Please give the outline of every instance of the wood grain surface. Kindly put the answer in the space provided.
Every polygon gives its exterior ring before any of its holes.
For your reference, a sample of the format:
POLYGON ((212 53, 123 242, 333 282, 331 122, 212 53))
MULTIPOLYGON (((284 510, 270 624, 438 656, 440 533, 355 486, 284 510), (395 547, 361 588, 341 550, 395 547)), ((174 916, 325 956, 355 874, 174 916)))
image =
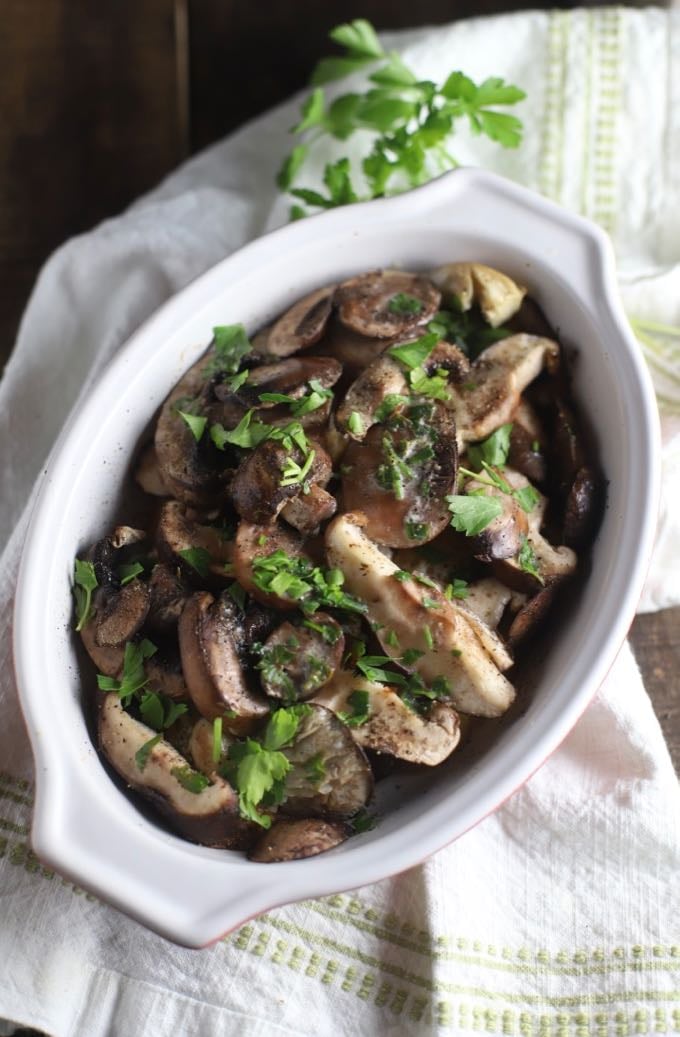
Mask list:
MULTIPOLYGON (((384 29, 443 22, 525 6, 504 0, 423 0, 414 7, 411 0, 366 0, 357 8, 343 0, 270 0, 265 4, 246 4, 231 0, 119 0, 114 4, 93 4, 85 0, 4 0, 0 36, 0 286, 0 367, 10 352, 17 323, 38 270, 48 253, 69 237, 114 214, 154 184, 189 152, 200 148, 304 85, 316 59, 328 49, 327 32, 336 23, 361 15, 384 29)), ((680 608, 636 618, 632 631, 633 646, 676 762, 680 767, 680 608)))

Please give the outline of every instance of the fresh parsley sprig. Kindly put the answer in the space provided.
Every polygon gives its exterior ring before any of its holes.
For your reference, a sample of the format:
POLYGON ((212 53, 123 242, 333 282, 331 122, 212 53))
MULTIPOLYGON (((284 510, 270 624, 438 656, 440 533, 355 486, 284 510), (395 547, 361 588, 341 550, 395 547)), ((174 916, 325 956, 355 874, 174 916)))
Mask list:
POLYGON ((107 692, 113 691, 118 693, 123 706, 127 706, 135 695, 146 688, 148 681, 143 664, 156 653, 157 647, 146 638, 138 642, 127 642, 125 646, 122 676, 120 680, 97 673, 97 683, 100 690, 107 692))
POLYGON ((290 216, 295 219, 307 214, 301 202, 313 209, 326 209, 368 198, 379 197, 423 183, 433 175, 459 164, 447 148, 460 120, 467 121, 472 134, 483 134, 506 148, 516 148, 521 141, 522 123, 516 116, 497 110, 525 99, 524 91, 493 76, 478 84, 460 71, 453 71, 442 84, 419 79, 395 52, 385 53, 372 25, 362 18, 333 28, 329 37, 343 49, 341 55, 321 59, 310 80, 314 88, 301 107, 300 119, 291 131, 301 138, 282 163, 276 180, 280 188, 297 199, 290 216), (359 131, 372 134, 372 146, 361 162, 361 187, 357 186, 357 174, 346 157, 324 166, 323 185, 327 192, 294 185, 316 144, 326 136, 342 141, 359 131), (370 87, 362 93, 350 92, 328 101, 323 86, 378 63, 382 63, 369 76, 370 87))
POLYGON ((92 608, 92 594, 98 585, 94 564, 92 562, 76 559, 74 569, 74 586, 73 590, 76 602, 77 624, 75 628, 79 633, 90 619, 92 608))

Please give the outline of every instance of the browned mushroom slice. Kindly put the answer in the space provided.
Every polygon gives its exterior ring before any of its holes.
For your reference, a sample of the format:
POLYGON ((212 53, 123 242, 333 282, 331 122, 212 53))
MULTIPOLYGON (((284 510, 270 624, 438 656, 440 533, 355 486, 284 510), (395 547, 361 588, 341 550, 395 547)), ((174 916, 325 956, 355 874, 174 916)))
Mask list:
POLYGON ((143 542, 148 537, 144 530, 126 525, 118 525, 114 529, 109 539, 114 550, 120 550, 126 547, 133 546, 143 542))
POLYGON ((248 854, 249 860, 259 863, 279 863, 313 857, 334 848, 346 840, 350 833, 348 826, 340 822, 331 822, 316 817, 307 819, 285 820, 276 821, 269 831, 263 834, 248 854))
POLYGON ((459 744, 461 732, 459 718, 450 703, 436 701, 425 716, 411 710, 392 687, 357 677, 347 671, 339 671, 330 683, 315 696, 314 702, 338 713, 352 714, 350 699, 354 691, 362 691, 368 695, 366 722, 350 728, 354 741, 364 749, 387 754, 408 762, 429 766, 436 766, 445 760, 459 744))
POLYGON ((150 599, 150 605, 147 620, 150 627, 161 632, 166 633, 175 629, 185 602, 190 592, 181 577, 179 568, 165 563, 158 563, 153 568, 148 584, 150 599))
POLYGON ((148 587, 138 579, 134 579, 113 592, 102 591, 102 601, 98 604, 95 616, 94 633, 96 644, 101 647, 114 647, 132 639, 145 622, 150 606, 150 595, 148 587))
POLYGON ((140 793, 166 818, 171 827, 185 838, 204 845, 226 848, 245 848, 252 842, 254 826, 240 818, 237 794, 225 780, 215 774, 207 785, 189 765, 184 757, 166 740, 162 738, 152 745, 157 733, 124 711, 117 694, 109 693, 104 697, 99 716, 99 745, 110 763, 127 784, 140 793))
POLYGON ((257 666, 263 689, 269 696, 291 702, 308 699, 331 679, 342 658, 345 642, 341 627, 331 616, 318 611, 310 618, 297 625, 287 621, 277 627, 267 639, 262 648, 257 666))
POLYGON ((364 439, 367 432, 380 418, 379 408, 383 405, 388 397, 400 396, 409 392, 407 383, 401 366, 389 356, 381 355, 366 367, 346 393, 335 414, 335 423, 340 431, 358 441, 364 439))
POLYGON ((325 336, 314 349, 314 355, 333 357, 342 364, 345 377, 350 381, 358 376, 363 369, 394 343, 390 339, 370 337, 359 334, 344 325, 336 318, 331 318, 325 336))
POLYGON ((218 747, 219 755, 215 761, 215 733, 214 724, 202 717, 192 725, 191 731, 188 743, 188 753, 196 769, 210 777, 216 773, 221 760, 226 759, 229 747, 236 740, 223 728, 220 734, 218 747))
POLYGON ((466 589, 466 596, 463 600, 463 604, 467 610, 474 613, 489 627, 494 630, 500 625, 504 612, 515 596, 510 589, 493 577, 487 577, 469 583, 466 589))
POLYGON ((184 575, 194 581, 199 580, 217 584, 224 584, 230 581, 231 563, 234 550, 233 541, 227 538, 219 528, 197 522, 184 504, 173 500, 162 504, 157 531, 157 541, 159 553, 163 559, 179 567, 184 575))
POLYGON ((499 670, 465 615, 456 602, 447 600, 436 588, 424 587, 415 581, 395 576, 401 570, 365 535, 363 515, 346 513, 333 520, 326 531, 327 554, 329 563, 344 572, 346 589, 367 604, 369 620, 374 627, 385 654, 400 661, 400 665, 415 670, 427 685, 441 677, 448 683, 451 704, 463 712, 484 716, 498 716, 505 712, 514 699, 514 688, 499 670), (407 667, 404 656, 409 650, 412 657, 407 667))
POLYGON ((511 467, 525 475, 533 483, 542 485, 546 482, 545 433, 537 413, 526 400, 522 399, 512 415, 512 425, 508 462, 511 467))
POLYGON ((363 750, 357 746, 348 727, 330 710, 318 705, 307 704, 307 713, 301 718, 293 743, 282 750, 292 766, 286 777, 286 799, 281 809, 285 813, 301 816, 352 817, 369 801, 373 791, 372 773, 363 750))
POLYGON ((170 496, 172 492, 169 486, 165 483, 161 472, 155 447, 152 442, 142 452, 138 460, 134 473, 134 479, 144 492, 153 496, 165 497, 170 496))
MULTIPOLYGON (((522 539, 521 555, 519 551, 516 557, 493 561, 493 571, 497 579, 516 590, 534 595, 544 586, 560 581, 569 576, 575 571, 577 564, 577 557, 574 551, 566 546, 554 546, 540 534, 548 502, 545 496, 536 491, 536 503, 528 515, 528 531, 522 539)), ((506 467, 504 477, 515 490, 525 489, 530 484, 524 476, 506 467)))
POLYGON ((577 472, 567 498, 565 510, 563 533, 564 544, 577 549, 587 543, 591 536, 599 513, 601 493, 601 484, 591 467, 583 466, 577 472))
POLYGON ((480 492, 497 500, 503 510, 484 529, 471 540, 475 557, 484 563, 514 557, 520 550, 522 539, 528 533, 528 520, 527 515, 515 498, 496 487, 490 487, 485 483, 470 478, 463 484, 467 494, 480 492))
POLYGON ((96 641, 97 619, 96 608, 89 621, 81 630, 81 638, 84 647, 95 666, 98 673, 111 677, 119 678, 122 672, 124 659, 124 643, 113 647, 106 647, 98 645, 96 641))
POLYGON ((457 466, 456 429, 450 412, 442 403, 425 401, 396 413, 383 425, 374 425, 361 443, 350 443, 343 457, 343 499, 345 509, 361 511, 366 517, 366 535, 377 543, 392 547, 406 547, 429 542, 446 527, 451 518, 444 498, 455 490, 457 466))
POLYGON ((428 355, 422 364, 428 376, 440 370, 446 371, 454 382, 461 382, 469 377, 471 367, 469 359, 457 345, 446 341, 440 341, 428 355))
POLYGON ((325 486, 332 473, 332 461, 321 445, 310 440, 307 454, 297 444, 289 451, 280 441, 266 439, 247 455, 241 463, 233 479, 230 492, 235 509, 242 518, 255 523, 265 524, 273 521, 287 502, 302 493, 305 486, 317 484, 325 486), (304 476, 295 480, 287 474, 291 469, 291 465, 297 465, 299 471, 305 472, 304 476))
POLYGON ((431 320, 439 307, 441 296, 437 288, 425 278, 414 274, 393 270, 387 270, 358 275, 344 282, 339 286, 336 297, 339 318, 346 326, 363 335, 372 337, 389 338, 407 334, 431 320))
POLYGON ((318 289, 297 302, 278 319, 271 329, 266 340, 266 353, 272 356, 286 357, 315 344, 323 334, 331 312, 335 287, 331 285, 318 289))
POLYGON ((270 593, 261 589, 254 579, 253 564, 256 559, 267 557, 279 549, 291 557, 310 559, 303 545, 303 538, 292 529, 281 524, 263 525, 242 521, 238 527, 235 543, 234 556, 234 573, 238 582, 244 590, 262 604, 277 609, 289 610, 296 608, 296 601, 270 593))
POLYGON ((186 684, 179 654, 176 644, 170 643, 159 647, 156 653, 145 661, 145 671, 148 681, 149 690, 158 692, 174 700, 185 701, 189 699, 189 692, 186 684))
POLYGON ((552 340, 521 334, 506 338, 484 350, 471 366, 468 381, 449 385, 451 400, 447 405, 455 412, 459 443, 476 442, 486 438, 501 425, 510 421, 524 390, 538 375, 545 366, 555 365, 559 359, 559 346, 552 340))
POLYGON ((337 502, 334 496, 318 485, 311 485, 307 494, 303 493, 287 501, 281 511, 281 517, 300 532, 307 535, 312 535, 317 533, 321 524, 333 517, 337 509, 337 502))
POLYGON ((238 629, 233 602, 224 595, 216 601, 208 592, 199 592, 188 599, 181 616, 178 627, 180 651, 184 675, 191 698, 200 714, 210 720, 229 712, 248 719, 265 716, 269 708, 263 697, 251 691, 247 684, 235 636, 238 629))
MULTIPOLYGON (((270 409, 276 407, 280 401, 261 399, 262 395, 273 394, 283 394, 296 401, 305 395, 310 381, 315 381, 324 389, 329 389, 337 382, 342 372, 341 364, 331 357, 304 356, 292 357, 276 362, 264 364, 249 371, 248 379, 236 392, 247 406, 253 406, 259 409, 270 409)), ((223 399, 230 390, 225 385, 217 385, 214 392, 219 399, 223 399)))
POLYGON ((442 292, 446 303, 453 301, 465 312, 477 303, 483 315, 492 327, 498 327, 503 324, 519 310, 527 290, 499 271, 480 263, 459 262, 448 264, 439 268, 432 273, 432 279, 442 292))
POLYGON ((524 641, 528 635, 536 632, 545 619, 554 599, 556 590, 555 584, 544 588, 528 600, 519 610, 513 619, 507 631, 507 638, 512 648, 524 641))

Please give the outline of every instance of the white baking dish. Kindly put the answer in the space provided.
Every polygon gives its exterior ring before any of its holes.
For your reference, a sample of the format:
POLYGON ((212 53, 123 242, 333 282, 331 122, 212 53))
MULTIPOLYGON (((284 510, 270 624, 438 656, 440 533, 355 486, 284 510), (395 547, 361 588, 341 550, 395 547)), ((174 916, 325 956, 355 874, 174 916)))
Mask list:
POLYGON ((32 837, 36 854, 59 871, 168 938, 190 946, 202 946, 252 916, 278 904, 356 887, 411 867, 474 825, 526 780, 567 734, 604 678, 629 628, 645 574, 654 532, 659 476, 658 428, 655 402, 649 378, 619 303, 612 251, 601 230, 516 185, 482 171, 463 169, 396 198, 347 207, 292 224, 253 243, 222 262, 162 307, 129 341, 64 428, 44 477, 25 547, 16 602, 14 646, 19 690, 35 756, 37 791, 32 837), (74 556, 109 529, 139 436, 177 379, 208 345, 213 325, 242 321, 252 332, 310 289, 351 273, 394 264, 417 270, 464 258, 495 265, 525 284, 577 355, 574 392, 593 426, 602 465, 609 482, 607 510, 594 548, 590 578, 554 637, 520 715, 499 726, 497 735, 428 775, 405 783, 399 792, 387 781, 380 783, 381 825, 325 855, 305 861, 265 866, 248 862, 241 854, 195 846, 175 837, 147 817, 111 780, 97 754, 86 725, 82 702, 94 686, 90 667, 81 676, 72 625, 71 576, 74 556))

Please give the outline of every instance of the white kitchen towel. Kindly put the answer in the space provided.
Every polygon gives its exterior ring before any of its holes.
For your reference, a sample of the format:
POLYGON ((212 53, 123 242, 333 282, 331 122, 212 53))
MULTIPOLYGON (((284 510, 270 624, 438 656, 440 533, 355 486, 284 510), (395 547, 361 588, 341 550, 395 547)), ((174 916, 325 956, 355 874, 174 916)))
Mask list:
MULTIPOLYGON (((179 950, 43 867, 29 849, 33 767, 12 678, 10 639, 12 597, 29 496, 66 414, 135 326, 168 296, 239 245, 286 218, 272 181, 297 106, 289 102, 186 164, 123 215, 65 245, 46 265, 31 301, 0 391, 0 530, 6 543, 0 569, 0 1016, 39 1028, 54 1037, 194 1037, 267 1035, 516 1034, 522 1037, 607 1037, 680 1032, 680 795, 663 738, 627 646, 595 700, 561 749, 497 812, 420 868, 367 889, 268 912, 206 951, 179 950)), ((598 220, 614 237, 627 311, 637 319, 665 418, 665 492, 659 543, 643 602, 648 609, 680 601, 676 544, 680 530, 679 340, 672 329, 680 323, 680 13, 612 9, 521 13, 388 37, 421 76, 439 79, 458 66, 475 78, 499 74, 525 88, 526 141, 517 152, 502 152, 478 138, 462 137, 455 150, 461 162, 490 167, 598 220)), ((335 152, 319 154, 319 166, 335 152)))

